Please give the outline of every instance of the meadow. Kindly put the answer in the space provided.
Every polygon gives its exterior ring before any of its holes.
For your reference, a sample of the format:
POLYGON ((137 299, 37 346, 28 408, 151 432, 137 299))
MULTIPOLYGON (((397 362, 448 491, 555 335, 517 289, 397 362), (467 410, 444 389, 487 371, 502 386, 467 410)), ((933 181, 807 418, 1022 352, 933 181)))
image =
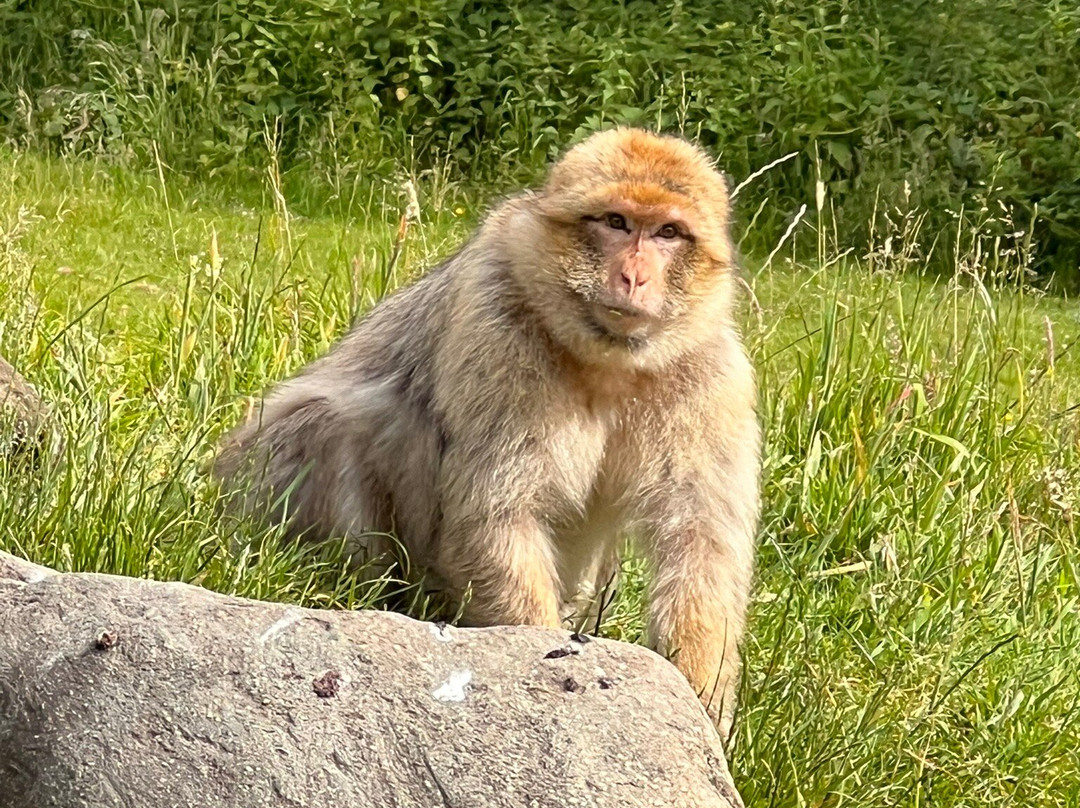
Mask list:
MULTIPOLYGON (((1080 303, 1040 292, 1031 276, 1030 240, 995 207, 957 213, 935 240, 950 247, 951 270, 926 272, 919 209, 869 209, 871 248, 853 252, 829 225, 829 199, 819 195, 817 217, 795 222, 789 237, 746 257, 742 320, 758 374, 765 439, 763 524, 745 677, 730 764, 748 806, 1072 806, 1080 804, 1080 362, 1080 303)), ((324 608, 399 608, 423 618, 429 604, 398 580, 366 581, 348 566, 338 546, 297 546, 219 515, 204 471, 215 440, 267 386, 322 352, 379 298, 413 278, 464 239, 497 194, 446 167, 315 192, 302 174, 282 176, 271 153, 264 173, 249 181, 195 180, 158 162, 118 168, 114 161, 0 150, 0 349, 51 401, 66 438, 57 456, 31 468, 18 459, 0 463, 0 548, 57 568, 187 581, 222 592, 324 608), (420 204, 403 240, 397 239, 408 178, 420 204)), ((601 635, 640 642, 647 570, 630 552, 617 599, 605 615, 601 635)), ((754 237, 749 209, 736 237, 754 237)))

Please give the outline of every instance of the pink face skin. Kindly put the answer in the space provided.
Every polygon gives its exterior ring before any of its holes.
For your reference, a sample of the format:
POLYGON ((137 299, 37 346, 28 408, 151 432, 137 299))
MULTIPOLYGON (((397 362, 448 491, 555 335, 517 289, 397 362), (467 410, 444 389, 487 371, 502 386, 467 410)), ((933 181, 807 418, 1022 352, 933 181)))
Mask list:
POLYGON ((601 253, 606 279, 603 295, 594 308, 594 313, 606 329, 629 336, 646 335, 657 327, 664 308, 669 266, 677 254, 692 241, 689 229, 675 210, 652 210, 636 211, 619 209, 586 219, 586 225, 601 253))

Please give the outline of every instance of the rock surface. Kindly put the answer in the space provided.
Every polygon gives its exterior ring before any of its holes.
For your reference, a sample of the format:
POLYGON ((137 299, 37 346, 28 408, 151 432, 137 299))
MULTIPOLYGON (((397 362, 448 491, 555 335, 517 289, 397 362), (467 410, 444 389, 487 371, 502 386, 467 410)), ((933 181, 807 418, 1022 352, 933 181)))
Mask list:
POLYGON ((5 808, 126 806, 130 808, 405 807, 461 808, 607 806, 670 806, 736 808, 742 805, 729 777, 720 742, 688 684, 673 666, 644 648, 608 641, 574 642, 566 631, 526 628, 462 629, 423 623, 390 613, 317 611, 222 596, 193 586, 90 574, 58 574, 0 553, 0 807, 5 808))
POLYGON ((0 452, 19 452, 41 444, 51 427, 51 417, 48 409, 32 386, 4 359, 0 356, 0 429, 3 433, 0 452))

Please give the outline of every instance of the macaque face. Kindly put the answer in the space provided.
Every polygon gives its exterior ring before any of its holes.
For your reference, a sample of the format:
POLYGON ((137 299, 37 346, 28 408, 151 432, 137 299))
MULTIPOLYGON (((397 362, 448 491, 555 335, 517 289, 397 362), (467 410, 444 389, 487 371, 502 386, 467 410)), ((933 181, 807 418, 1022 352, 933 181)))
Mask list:
POLYGON ((659 329, 673 316, 679 284, 693 249, 694 238, 678 209, 671 207, 644 207, 622 204, 596 215, 581 217, 589 253, 595 260, 587 302, 590 321, 607 336, 637 341, 648 337, 659 329))

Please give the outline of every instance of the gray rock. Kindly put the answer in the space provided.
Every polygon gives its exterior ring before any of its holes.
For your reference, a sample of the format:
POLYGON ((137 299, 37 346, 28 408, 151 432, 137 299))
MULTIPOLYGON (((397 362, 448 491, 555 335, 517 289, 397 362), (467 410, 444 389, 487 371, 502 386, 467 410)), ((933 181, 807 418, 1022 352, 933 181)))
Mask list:
POLYGON ((0 356, 0 436, 0 452, 39 451, 54 429, 52 419, 49 411, 34 388, 4 359, 0 356))
POLYGON ((687 683, 672 665, 644 648, 610 641, 573 642, 567 632, 532 628, 462 629, 423 623, 390 613, 317 611, 223 596, 189 585, 91 574, 58 574, 0 553, 0 805, 4 808, 86 807, 350 808, 395 806, 470 807, 670 806, 736 808, 742 805, 729 776, 719 739, 687 683))

